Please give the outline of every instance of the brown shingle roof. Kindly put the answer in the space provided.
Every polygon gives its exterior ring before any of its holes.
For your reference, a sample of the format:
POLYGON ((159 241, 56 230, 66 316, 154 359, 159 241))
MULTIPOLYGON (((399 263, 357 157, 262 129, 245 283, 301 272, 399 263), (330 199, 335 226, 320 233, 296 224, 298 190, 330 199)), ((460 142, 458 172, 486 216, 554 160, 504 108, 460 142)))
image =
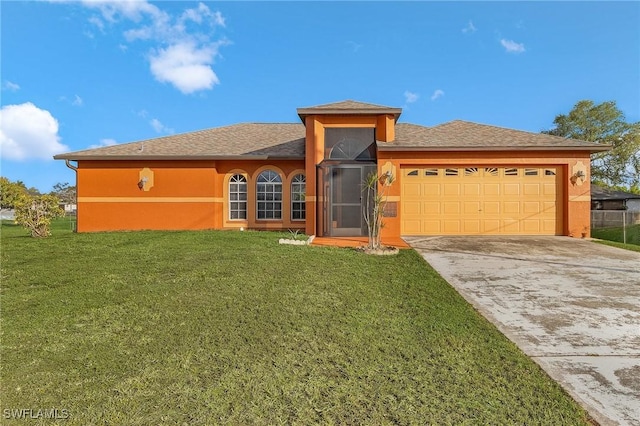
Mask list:
POLYGON ((541 150, 578 149, 593 151, 607 150, 609 146, 543 134, 516 130, 458 120, 431 127, 427 127, 413 124, 403 123, 396 124, 396 138, 392 143, 378 142, 378 147, 383 150, 463 150, 486 150, 525 149, 541 150))
POLYGON ((395 108, 391 107, 348 100, 338 102, 309 107, 298 108, 297 112, 303 123, 306 116, 318 114, 329 115, 370 115, 389 114, 394 115, 396 121, 402 112, 402 108, 395 108))
POLYGON ((268 158, 303 159, 305 154, 305 125, 293 123, 243 123, 234 125, 169 136, 153 139, 56 155, 55 159, 79 160, 84 159, 133 159, 137 158, 154 159, 216 159, 231 158, 264 159, 268 158))
POLYGON ((591 197, 592 201, 620 200, 640 199, 640 194, 636 194, 604 188, 597 185, 591 184, 591 197))
MULTIPOLYGON (((303 159, 305 155, 305 128, 303 124, 289 123, 244 123, 234 125, 175 135, 142 141, 56 155, 55 159, 81 160, 118 159, 230 159, 234 158, 255 159, 303 159)), ((594 152, 608 149, 608 146, 542 134, 509 129, 457 120, 432 127, 399 122, 396 126, 396 139, 392 142, 378 142, 378 148, 382 150, 411 150, 420 151, 455 150, 460 151, 483 150, 586 150, 594 152)))

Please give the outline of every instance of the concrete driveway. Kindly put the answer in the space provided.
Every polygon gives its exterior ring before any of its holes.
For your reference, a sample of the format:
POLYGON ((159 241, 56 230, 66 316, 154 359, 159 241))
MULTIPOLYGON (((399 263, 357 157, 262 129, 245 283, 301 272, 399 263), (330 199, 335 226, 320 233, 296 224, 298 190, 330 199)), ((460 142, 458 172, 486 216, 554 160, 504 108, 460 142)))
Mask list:
POLYGON ((460 294, 535 361, 575 399, 602 425, 640 425, 640 253, 610 247, 588 241, 563 237, 405 237, 406 241, 424 257, 460 294))

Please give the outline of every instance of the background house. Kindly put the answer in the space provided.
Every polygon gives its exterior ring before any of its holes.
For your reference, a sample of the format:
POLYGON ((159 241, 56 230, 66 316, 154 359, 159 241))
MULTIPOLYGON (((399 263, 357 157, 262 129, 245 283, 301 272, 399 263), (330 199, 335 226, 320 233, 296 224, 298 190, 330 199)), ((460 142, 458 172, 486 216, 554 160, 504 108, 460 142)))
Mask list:
POLYGON ((640 195, 626 192, 608 189, 592 184, 591 187, 591 227, 595 228, 618 227, 640 224, 640 195))
POLYGON ((625 210, 635 212, 640 212, 640 194, 636 194, 604 188, 594 184, 591 185, 591 210, 625 210))

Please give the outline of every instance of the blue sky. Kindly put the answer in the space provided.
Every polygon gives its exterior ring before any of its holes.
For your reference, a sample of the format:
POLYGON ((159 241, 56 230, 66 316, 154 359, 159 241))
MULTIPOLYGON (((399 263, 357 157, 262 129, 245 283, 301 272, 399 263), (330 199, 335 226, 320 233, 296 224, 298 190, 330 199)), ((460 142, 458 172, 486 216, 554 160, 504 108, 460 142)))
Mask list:
POLYGON ((52 158, 53 154, 245 122, 297 122, 296 108, 349 99, 403 108, 402 121, 430 126, 457 119, 537 132, 551 127, 555 115, 569 111, 578 100, 616 101, 629 121, 640 121, 640 2, 232 2, 60 1, 1 1, 1 25, 1 175, 47 192, 58 182, 76 183, 74 173, 52 158))

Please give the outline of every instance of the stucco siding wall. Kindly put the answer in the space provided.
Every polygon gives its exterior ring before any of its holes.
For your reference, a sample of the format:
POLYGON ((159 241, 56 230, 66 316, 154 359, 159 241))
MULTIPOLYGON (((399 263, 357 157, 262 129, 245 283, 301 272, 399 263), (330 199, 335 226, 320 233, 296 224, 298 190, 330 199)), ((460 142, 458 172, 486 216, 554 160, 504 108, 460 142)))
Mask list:
POLYGON ((290 221, 290 180, 296 172, 304 173, 304 163, 299 161, 79 161, 77 176, 78 198, 78 232, 155 229, 176 230, 216 229, 239 227, 262 229, 283 229, 304 227, 304 221, 290 221), (283 181, 283 220, 261 221, 255 220, 255 180, 260 172, 269 168, 280 174, 283 181), (227 187, 229 176, 236 172, 247 176, 248 186, 247 221, 228 221, 227 187))

